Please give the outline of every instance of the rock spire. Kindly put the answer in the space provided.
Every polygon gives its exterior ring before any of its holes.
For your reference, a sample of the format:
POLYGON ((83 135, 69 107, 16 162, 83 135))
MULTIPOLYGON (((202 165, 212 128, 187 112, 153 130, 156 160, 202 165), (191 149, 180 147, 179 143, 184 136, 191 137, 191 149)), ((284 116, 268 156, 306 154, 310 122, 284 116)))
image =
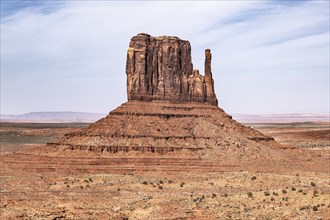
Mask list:
POLYGON ((191 60, 191 47, 189 41, 183 40, 177 37, 167 36, 154 37, 144 33, 141 33, 131 39, 127 53, 126 73, 127 75, 127 90, 128 100, 141 100, 145 101, 156 100, 161 100, 179 102, 206 102, 214 105, 218 105, 218 101, 215 94, 214 87, 214 83, 211 70, 211 54, 210 49, 205 49, 205 76, 200 75, 198 70, 193 69, 193 65, 191 60))

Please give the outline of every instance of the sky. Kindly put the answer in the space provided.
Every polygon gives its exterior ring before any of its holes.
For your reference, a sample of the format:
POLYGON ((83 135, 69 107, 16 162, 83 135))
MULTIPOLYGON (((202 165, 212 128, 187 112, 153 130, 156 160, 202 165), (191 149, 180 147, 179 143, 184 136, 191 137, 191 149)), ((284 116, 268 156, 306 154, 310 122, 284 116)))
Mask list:
POLYGON ((204 50, 210 47, 212 54, 212 69, 219 106, 229 113, 263 114, 276 113, 327 112, 330 104, 329 77, 329 25, 329 1, 208 1, 53 1, 45 1, 1 0, 1 114, 17 114, 44 111, 71 111, 107 113, 127 101, 126 92, 126 76, 125 72, 126 54, 130 38, 142 32, 157 36, 176 36, 190 41, 192 48, 193 66, 203 72, 204 60, 204 50))

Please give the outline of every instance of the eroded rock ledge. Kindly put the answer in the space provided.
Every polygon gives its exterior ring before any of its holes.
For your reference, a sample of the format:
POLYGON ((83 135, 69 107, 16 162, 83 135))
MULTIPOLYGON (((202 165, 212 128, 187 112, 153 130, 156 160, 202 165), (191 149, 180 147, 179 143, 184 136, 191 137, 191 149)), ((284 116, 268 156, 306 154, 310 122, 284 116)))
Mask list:
POLYGON ((191 56, 191 47, 189 41, 183 40, 177 37, 168 36, 154 37, 141 33, 131 38, 127 54, 126 72, 127 76, 127 90, 128 100, 141 100, 146 101, 155 100, 159 100, 179 102, 207 102, 213 105, 219 105, 214 90, 214 83, 211 70, 211 54, 210 49, 205 49, 205 72, 204 76, 200 75, 199 70, 193 68, 191 56))

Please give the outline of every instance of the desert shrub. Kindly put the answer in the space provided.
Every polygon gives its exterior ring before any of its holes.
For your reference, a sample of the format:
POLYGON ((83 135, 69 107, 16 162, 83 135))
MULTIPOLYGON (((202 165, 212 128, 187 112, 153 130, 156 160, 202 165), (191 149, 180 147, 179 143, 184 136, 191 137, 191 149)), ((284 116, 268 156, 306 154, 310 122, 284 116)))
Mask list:
POLYGON ((145 185, 149 184, 146 182, 148 181, 146 181, 141 182, 145 185))
POLYGON ((264 192, 265 197, 266 196, 270 196, 270 193, 268 192, 264 192))
POLYGON ((318 207, 317 206, 313 206, 313 211, 318 211, 318 207))
POLYGON ((287 192, 287 190, 283 189, 282 192, 284 194, 288 193, 287 192))
POLYGON ((180 183, 180 187, 182 187, 186 184, 183 182, 182 182, 180 183))
POLYGON ((93 182, 93 179, 90 177, 88 178, 89 182, 93 182))
POLYGON ((300 207, 300 210, 306 210, 310 209, 310 206, 308 205, 306 206, 304 206, 300 207))
POLYGON ((251 179, 252 180, 256 180, 256 176, 252 176, 251 179))
POLYGON ((193 200, 195 203, 201 203, 203 201, 205 197, 203 195, 202 197, 198 197, 193 200))
POLYGON ((212 193, 212 198, 215 198, 217 195, 214 193, 212 193))
POLYGON ((248 197, 252 197, 253 196, 252 192, 249 192, 247 193, 248 197))
POLYGON ((294 187, 291 188, 292 191, 296 191, 296 188, 294 187))
POLYGON ((272 196, 271 199, 271 201, 274 201, 275 200, 272 196))
POLYGON ((159 185, 158 188, 162 190, 163 188, 163 186, 159 185))
POLYGON ((300 193, 304 191, 301 189, 298 190, 299 194, 300 193))
POLYGON ((278 196, 278 193, 277 192, 273 192, 274 197, 275 196, 278 196))
POLYGON ((161 180, 158 182, 161 184, 165 183, 161 180))
POLYGON ((315 187, 316 185, 316 183, 312 182, 311 181, 311 186, 315 187))

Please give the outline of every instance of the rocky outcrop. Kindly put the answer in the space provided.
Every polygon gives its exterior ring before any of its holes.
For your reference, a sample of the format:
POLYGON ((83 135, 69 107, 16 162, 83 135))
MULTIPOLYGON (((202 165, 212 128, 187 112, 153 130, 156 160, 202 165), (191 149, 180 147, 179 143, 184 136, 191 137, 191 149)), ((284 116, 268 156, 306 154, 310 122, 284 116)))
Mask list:
POLYGON ((128 101, 109 113, 106 117, 92 124, 88 127, 72 133, 66 134, 60 142, 49 144, 57 149, 88 151, 103 153, 129 153, 134 152, 166 154, 173 152, 184 155, 188 152, 201 156, 207 151, 209 155, 222 154, 225 149, 230 150, 240 148, 252 149, 253 145, 257 151, 267 144, 274 144, 274 139, 266 136, 251 128, 241 125, 217 106, 218 102, 215 94, 211 68, 211 53, 209 49, 205 49, 205 73, 203 77, 197 69, 193 69, 191 61, 191 48, 189 42, 175 37, 152 37, 146 34, 139 34, 131 39, 127 55, 127 63, 126 68, 128 101))
POLYGON ((234 120, 219 107, 204 103, 193 102, 175 103, 167 101, 161 101, 153 102, 136 100, 132 100, 123 104, 114 110, 106 117, 89 126, 89 127, 75 132, 66 134, 64 138, 58 143, 52 143, 53 146, 65 147, 65 149, 109 153, 138 151, 144 153, 149 152, 161 154, 172 152, 188 151, 193 152, 200 152, 204 150, 212 149, 219 154, 224 148, 251 147, 254 145, 262 146, 261 142, 271 142, 275 139, 266 136, 257 131, 242 125, 234 120))
POLYGON ((218 102, 214 90, 214 83, 211 70, 211 56, 210 49, 205 49, 205 76, 199 75, 199 70, 193 68, 191 56, 191 47, 189 41, 183 40, 177 37, 168 36, 154 37, 141 33, 131 39, 128 50, 127 55, 126 71, 127 77, 127 88, 128 100, 141 100, 146 101, 155 100, 159 100, 179 102, 205 102, 218 106, 218 102))

